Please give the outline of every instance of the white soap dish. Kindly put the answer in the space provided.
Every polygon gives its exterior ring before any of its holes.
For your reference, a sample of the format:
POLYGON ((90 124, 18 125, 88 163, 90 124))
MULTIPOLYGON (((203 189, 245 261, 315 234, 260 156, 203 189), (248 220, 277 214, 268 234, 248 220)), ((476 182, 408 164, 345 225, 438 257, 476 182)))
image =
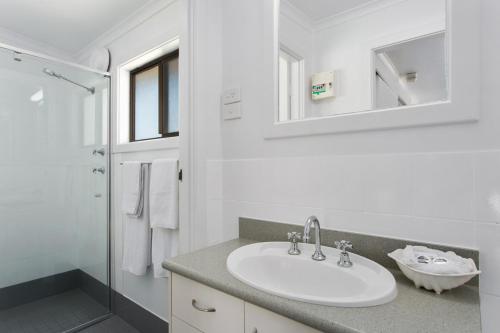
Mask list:
POLYGON ((434 290, 438 295, 444 290, 449 290, 460 286, 466 283, 481 272, 477 268, 473 260, 464 258, 457 255, 453 252, 445 252, 428 248, 423 246, 408 246, 404 249, 398 249, 388 254, 391 258, 395 260, 398 266, 405 276, 414 282, 415 286, 418 288, 422 287, 428 290, 434 290))

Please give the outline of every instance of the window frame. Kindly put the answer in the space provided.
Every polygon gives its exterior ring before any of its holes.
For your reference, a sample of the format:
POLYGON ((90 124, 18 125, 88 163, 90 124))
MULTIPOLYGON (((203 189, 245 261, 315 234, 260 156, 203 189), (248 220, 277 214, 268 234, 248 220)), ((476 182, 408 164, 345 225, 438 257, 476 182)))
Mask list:
POLYGON ((129 116, 129 142, 139 142, 179 136, 179 131, 173 132, 168 132, 168 106, 165 105, 165 96, 168 96, 168 85, 165 86, 164 81, 164 68, 168 63, 170 61, 174 59, 179 59, 179 49, 164 55, 130 71, 130 76, 129 83, 130 81, 129 116), (138 139, 135 138, 135 79, 136 75, 153 68, 158 66, 158 131, 161 136, 156 138, 138 139), (165 129, 165 124, 167 125, 165 129))

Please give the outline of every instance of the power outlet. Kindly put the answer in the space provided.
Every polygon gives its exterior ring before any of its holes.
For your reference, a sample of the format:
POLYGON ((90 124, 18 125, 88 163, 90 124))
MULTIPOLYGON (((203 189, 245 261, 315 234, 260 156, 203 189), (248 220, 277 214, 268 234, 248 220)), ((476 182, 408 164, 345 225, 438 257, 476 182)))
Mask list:
POLYGON ((242 103, 239 102, 230 104, 226 105, 223 105, 222 110, 223 115, 223 119, 226 120, 238 119, 242 117, 241 112, 241 104, 242 103))
POLYGON ((231 89, 225 90, 222 97, 222 104, 225 105, 236 103, 241 101, 241 92, 240 88, 233 88, 231 89))

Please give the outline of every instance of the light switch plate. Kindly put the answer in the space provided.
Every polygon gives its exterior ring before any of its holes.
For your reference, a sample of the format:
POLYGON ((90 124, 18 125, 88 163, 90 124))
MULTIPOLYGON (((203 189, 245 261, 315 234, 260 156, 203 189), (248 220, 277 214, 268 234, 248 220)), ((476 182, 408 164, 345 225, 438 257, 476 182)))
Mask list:
POLYGON ((240 88, 234 88, 226 90, 223 92, 222 101, 222 105, 226 105, 239 102, 241 101, 241 92, 240 88))
POLYGON ((222 106, 223 119, 226 120, 237 119, 241 118, 241 103, 237 102, 238 103, 234 103, 222 106))

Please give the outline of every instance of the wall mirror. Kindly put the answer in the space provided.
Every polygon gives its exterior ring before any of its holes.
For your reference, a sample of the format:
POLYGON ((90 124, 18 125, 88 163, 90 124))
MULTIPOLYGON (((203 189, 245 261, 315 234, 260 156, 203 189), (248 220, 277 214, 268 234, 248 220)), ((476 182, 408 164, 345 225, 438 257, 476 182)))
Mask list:
POLYGON ((282 123, 389 109, 403 112, 410 107, 442 103, 450 100, 450 57, 447 0, 279 0, 277 84, 277 109, 275 113, 275 123, 282 123))

